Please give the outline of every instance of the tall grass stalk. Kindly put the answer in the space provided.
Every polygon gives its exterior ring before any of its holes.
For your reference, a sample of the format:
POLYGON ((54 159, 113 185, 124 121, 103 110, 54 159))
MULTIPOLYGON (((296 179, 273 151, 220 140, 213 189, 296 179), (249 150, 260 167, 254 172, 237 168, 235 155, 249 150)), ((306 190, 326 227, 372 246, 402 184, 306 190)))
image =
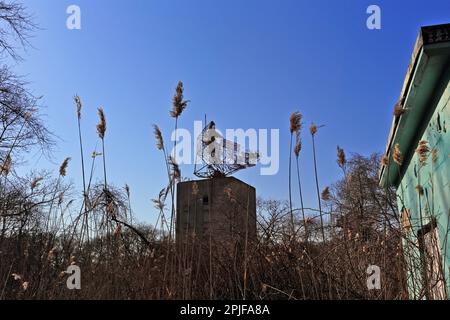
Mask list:
POLYGON ((299 191, 299 195, 303 222, 305 235, 304 239, 307 244, 309 236, 308 229, 304 207, 303 196, 301 182, 300 173, 299 158, 302 146, 301 143, 300 131, 296 136, 296 144, 295 148, 296 164, 297 178, 299 191))
POLYGON ((319 187, 318 175, 317 170, 316 148, 315 143, 315 136, 318 130, 317 126, 313 123, 310 128, 310 131, 312 139, 313 154, 314 166, 315 179, 316 189, 318 201, 319 210, 320 218, 320 222, 322 238, 323 242, 325 242, 325 235, 324 228, 323 215, 321 203, 321 197, 319 187))
POLYGON ((301 127, 301 121, 302 115, 298 112, 293 112, 290 117, 290 141, 289 154, 288 177, 289 181, 288 185, 289 193, 289 202, 290 216, 290 220, 292 236, 294 235, 295 231, 294 216, 292 200, 292 187, 291 183, 292 177, 292 159, 293 139, 294 133, 298 135, 300 131, 301 127))
MULTIPOLYGON (((87 190, 86 189, 85 165, 84 160, 84 153, 82 136, 81 123, 81 119, 82 103, 80 97, 77 95, 73 98, 77 108, 77 119, 78 133, 80 152, 81 166, 81 170, 83 190, 83 196, 82 209, 80 209, 84 211, 84 214, 82 226, 82 230, 85 230, 87 242, 89 242, 89 232, 88 215, 86 205, 87 190)), ((80 242, 82 242, 84 234, 83 232, 80 242)))

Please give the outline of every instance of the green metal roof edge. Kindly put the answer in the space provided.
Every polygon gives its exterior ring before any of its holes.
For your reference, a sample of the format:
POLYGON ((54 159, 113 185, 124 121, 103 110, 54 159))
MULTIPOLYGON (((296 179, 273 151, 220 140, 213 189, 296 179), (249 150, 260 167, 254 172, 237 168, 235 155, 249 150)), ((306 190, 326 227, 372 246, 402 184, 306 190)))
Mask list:
MULTIPOLYGON (((409 93, 411 84, 420 61, 423 53, 423 41, 422 32, 420 32, 416 40, 411 59, 410 60, 402 87, 398 103, 400 103, 403 109, 407 98, 407 94, 409 93)), ((386 179, 389 179, 386 168, 390 165, 391 153, 392 148, 393 150, 393 143, 396 139, 398 125, 403 118, 394 116, 392 122, 384 155, 389 159, 388 165, 381 164, 379 172, 380 185, 386 186, 387 184, 386 179)))
MULTIPOLYGON (((407 70, 400 95, 399 102, 402 107, 414 105, 414 97, 410 97, 412 86, 416 79, 424 75, 429 57, 427 53, 429 49, 445 46, 446 47, 450 46, 450 41, 449 37, 450 31, 450 23, 441 25, 422 27, 417 38, 412 55, 407 70), (446 36, 444 39, 442 35, 446 36)), ((381 164, 379 172, 379 179, 382 186, 392 185, 397 183, 401 174, 401 170, 389 171, 388 169, 392 164, 391 152, 398 137, 398 128, 405 120, 408 124, 408 117, 401 116, 397 117, 394 114, 385 153, 388 160, 388 165, 381 164)), ((402 153, 411 146, 400 146, 402 153)))

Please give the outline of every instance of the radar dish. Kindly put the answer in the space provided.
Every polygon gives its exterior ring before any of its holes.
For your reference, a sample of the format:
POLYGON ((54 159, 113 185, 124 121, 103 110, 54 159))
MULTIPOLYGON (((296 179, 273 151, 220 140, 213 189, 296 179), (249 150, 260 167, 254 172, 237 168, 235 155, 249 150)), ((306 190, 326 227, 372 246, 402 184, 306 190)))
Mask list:
POLYGON ((231 175, 240 170, 255 166, 259 159, 259 155, 257 152, 241 151, 241 145, 235 142, 227 140, 216 130, 215 123, 212 121, 206 125, 197 139, 197 145, 195 166, 194 173, 198 178, 206 178, 223 177, 231 175))

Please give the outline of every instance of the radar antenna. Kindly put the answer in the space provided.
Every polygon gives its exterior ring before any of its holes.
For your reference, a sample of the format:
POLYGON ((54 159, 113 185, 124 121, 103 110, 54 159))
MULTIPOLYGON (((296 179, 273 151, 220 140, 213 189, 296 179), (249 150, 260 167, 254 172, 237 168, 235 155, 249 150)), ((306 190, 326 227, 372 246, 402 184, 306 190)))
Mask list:
POLYGON ((194 172, 195 175, 200 178, 226 177, 240 170, 255 166, 259 159, 259 155, 257 152, 241 151, 241 147, 238 143, 225 139, 216 129, 215 123, 211 120, 203 129, 197 140, 196 158, 194 172))

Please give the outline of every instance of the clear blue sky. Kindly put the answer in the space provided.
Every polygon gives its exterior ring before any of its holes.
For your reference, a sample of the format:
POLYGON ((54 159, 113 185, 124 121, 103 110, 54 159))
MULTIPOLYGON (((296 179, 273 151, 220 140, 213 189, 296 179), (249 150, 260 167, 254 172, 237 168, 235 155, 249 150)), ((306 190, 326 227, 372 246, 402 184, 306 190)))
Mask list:
MULTIPOLYGON (((91 153, 96 143, 97 106, 103 106, 108 120, 107 155, 110 181, 119 186, 130 184, 134 211, 142 221, 153 222, 157 216, 150 200, 155 197, 166 181, 161 153, 156 150, 151 125, 156 122, 167 134, 174 125, 168 114, 177 80, 185 83, 185 97, 192 101, 180 120, 180 126, 191 129, 194 120, 201 120, 206 112, 221 128, 279 128, 281 132, 281 170, 276 176, 260 176, 258 167, 236 175, 257 188, 258 196, 275 199, 287 199, 288 126, 290 113, 298 109, 304 116, 305 128, 313 121, 324 126, 317 135, 319 171, 321 189, 341 177, 335 161, 337 144, 349 152, 367 154, 384 151, 394 105, 398 97, 419 26, 450 22, 450 0, 410 1, 300 1, 226 0, 159 1, 139 0, 128 1, 86 0, 25 0, 41 29, 32 40, 33 47, 24 55, 25 61, 15 66, 15 70, 26 77, 33 92, 44 97, 46 121, 50 129, 60 137, 53 166, 43 159, 30 159, 30 166, 55 167, 67 156, 74 158, 67 175, 77 184, 81 183, 75 109, 72 98, 77 92, 84 101, 83 124, 86 153, 91 153), (82 9, 82 30, 69 31, 66 27, 66 8, 73 3, 82 9), (371 31, 366 28, 366 7, 374 3, 381 7, 382 30, 371 31)), ((307 205, 316 207, 310 138, 305 129, 303 137, 302 173, 307 205)), ((183 167, 183 174, 192 178, 192 167, 183 167)))

